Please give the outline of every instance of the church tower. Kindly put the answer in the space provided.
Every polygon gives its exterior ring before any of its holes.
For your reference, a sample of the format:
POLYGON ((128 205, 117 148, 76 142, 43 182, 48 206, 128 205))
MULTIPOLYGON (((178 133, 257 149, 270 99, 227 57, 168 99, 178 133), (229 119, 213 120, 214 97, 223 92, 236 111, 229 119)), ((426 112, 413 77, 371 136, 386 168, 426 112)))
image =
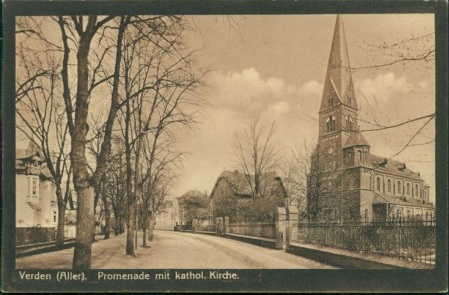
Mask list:
POLYGON ((350 64, 343 22, 338 14, 336 21, 325 80, 322 98, 319 113, 319 135, 318 142, 323 152, 327 152, 336 162, 332 164, 334 168, 342 167, 343 162, 343 148, 348 137, 358 129, 358 123, 357 119, 358 111, 357 101, 355 96, 350 64))

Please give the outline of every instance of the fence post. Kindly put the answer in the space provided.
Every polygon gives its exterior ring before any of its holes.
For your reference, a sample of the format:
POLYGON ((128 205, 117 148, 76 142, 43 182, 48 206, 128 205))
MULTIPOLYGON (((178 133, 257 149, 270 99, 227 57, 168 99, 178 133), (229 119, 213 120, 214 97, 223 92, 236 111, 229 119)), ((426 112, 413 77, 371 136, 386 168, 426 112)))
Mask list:
POLYGON ((288 229, 287 212, 285 207, 278 207, 277 210, 276 232, 276 237, 281 237, 283 245, 287 245, 287 241, 288 229), (281 235, 277 233, 286 233, 281 235))
POLYGON ((297 242, 298 240, 298 211, 296 206, 288 206, 288 221, 289 237, 289 241, 287 242, 293 241, 297 242))
POLYGON ((217 236, 221 236, 222 234, 222 223, 223 218, 221 217, 216 217, 216 234, 217 236))
POLYGON ((225 217, 224 218, 224 226, 223 235, 227 235, 226 234, 228 231, 229 221, 229 217, 227 216, 225 217))

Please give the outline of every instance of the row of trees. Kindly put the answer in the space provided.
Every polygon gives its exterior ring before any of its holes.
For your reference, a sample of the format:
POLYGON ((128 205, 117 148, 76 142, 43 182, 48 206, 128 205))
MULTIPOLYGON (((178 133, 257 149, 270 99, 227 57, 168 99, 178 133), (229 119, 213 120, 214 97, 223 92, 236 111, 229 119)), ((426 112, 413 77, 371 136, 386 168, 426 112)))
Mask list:
MULTIPOLYGON (((55 183, 59 213, 57 244, 62 245, 64 238, 64 217, 70 189, 74 188, 77 198, 77 238, 73 260, 73 269, 89 269, 91 265, 91 247, 94 231, 94 223, 97 205, 101 204, 107 230, 113 212, 117 231, 126 222, 127 232, 126 254, 134 255, 137 242, 135 233, 138 211, 144 221, 144 233, 152 224, 152 219, 174 179, 173 168, 181 161, 183 154, 175 148, 173 130, 179 126, 187 126, 195 122, 195 114, 201 102, 195 93, 202 76, 195 70, 192 55, 183 47, 182 36, 187 24, 181 16, 124 16, 67 16, 45 17, 18 17, 16 28, 17 43, 16 56, 17 61, 16 98, 17 128, 38 146, 55 183)), ((144 236, 143 244, 148 239, 144 236)))

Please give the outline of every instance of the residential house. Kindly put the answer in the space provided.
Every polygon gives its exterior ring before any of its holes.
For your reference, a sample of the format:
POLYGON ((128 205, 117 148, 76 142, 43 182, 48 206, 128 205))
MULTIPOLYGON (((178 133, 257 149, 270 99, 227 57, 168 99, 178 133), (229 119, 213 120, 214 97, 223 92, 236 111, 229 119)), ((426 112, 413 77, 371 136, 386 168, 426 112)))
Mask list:
POLYGON ((217 179, 211 194, 210 197, 210 219, 212 220, 217 217, 229 216, 231 219, 239 219, 237 206, 248 202, 251 209, 251 202, 254 198, 259 197, 270 198, 275 201, 277 206, 285 206, 287 203, 288 196, 283 184, 282 179, 273 172, 269 172, 261 175, 260 190, 259 196, 255 196, 254 189, 254 177, 235 170, 236 171, 223 171, 217 179))

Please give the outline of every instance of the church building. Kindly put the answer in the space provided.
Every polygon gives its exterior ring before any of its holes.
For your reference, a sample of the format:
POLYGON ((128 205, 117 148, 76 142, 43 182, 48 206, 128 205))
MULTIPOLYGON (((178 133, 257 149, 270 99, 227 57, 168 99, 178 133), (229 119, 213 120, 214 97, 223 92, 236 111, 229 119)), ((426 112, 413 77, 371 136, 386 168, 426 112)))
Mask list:
POLYGON ((307 204, 308 218, 313 221, 367 221, 365 222, 392 220, 431 220, 434 215, 434 204, 429 201, 429 187, 419 174, 407 168, 405 163, 372 154, 370 144, 363 136, 358 127, 358 106, 355 94, 344 28, 341 17, 337 16, 323 92, 319 113, 319 134, 317 146, 311 158, 311 168, 308 181, 307 204))

